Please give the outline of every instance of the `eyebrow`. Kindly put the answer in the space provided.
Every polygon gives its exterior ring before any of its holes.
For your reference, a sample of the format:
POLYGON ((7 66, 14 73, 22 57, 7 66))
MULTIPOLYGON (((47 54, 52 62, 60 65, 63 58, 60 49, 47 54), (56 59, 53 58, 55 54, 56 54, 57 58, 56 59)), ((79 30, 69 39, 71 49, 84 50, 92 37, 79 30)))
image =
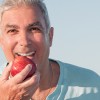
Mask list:
POLYGON ((16 25, 12 25, 8 24, 5 26, 5 30, 7 28, 18 28, 20 27, 16 25))
POLYGON ((37 21, 38 22, 35 22, 31 24, 28 25, 28 27, 33 27, 38 26, 43 29, 44 29, 41 23, 37 21))
MULTIPOLYGON (((34 22, 30 24, 28 24, 28 27, 33 27, 38 26, 43 29, 44 29, 41 23, 37 21, 38 22, 34 22)), ((7 28, 17 28, 15 29, 21 28, 17 25, 15 25, 11 24, 13 25, 8 24, 5 26, 5 30, 7 28)))

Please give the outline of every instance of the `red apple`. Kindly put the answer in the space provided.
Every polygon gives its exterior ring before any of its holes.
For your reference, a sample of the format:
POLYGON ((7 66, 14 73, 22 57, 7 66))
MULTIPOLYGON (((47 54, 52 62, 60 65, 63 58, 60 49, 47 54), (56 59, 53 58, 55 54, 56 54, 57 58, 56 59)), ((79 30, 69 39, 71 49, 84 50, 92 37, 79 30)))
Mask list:
POLYGON ((36 70, 36 66, 34 62, 30 59, 26 57, 22 56, 18 56, 18 58, 17 56, 13 62, 11 71, 11 75, 14 76, 23 70, 26 66, 26 65, 31 64, 32 66, 32 68, 28 75, 27 75, 25 79, 30 77, 34 74, 36 70))

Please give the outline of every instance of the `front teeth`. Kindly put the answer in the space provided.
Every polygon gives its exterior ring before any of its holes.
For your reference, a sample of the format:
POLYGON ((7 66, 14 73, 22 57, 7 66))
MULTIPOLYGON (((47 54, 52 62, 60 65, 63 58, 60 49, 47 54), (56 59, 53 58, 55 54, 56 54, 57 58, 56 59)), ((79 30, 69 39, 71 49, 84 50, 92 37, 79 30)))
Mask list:
POLYGON ((17 53, 18 55, 23 56, 29 56, 35 53, 36 52, 30 52, 28 53, 17 53))

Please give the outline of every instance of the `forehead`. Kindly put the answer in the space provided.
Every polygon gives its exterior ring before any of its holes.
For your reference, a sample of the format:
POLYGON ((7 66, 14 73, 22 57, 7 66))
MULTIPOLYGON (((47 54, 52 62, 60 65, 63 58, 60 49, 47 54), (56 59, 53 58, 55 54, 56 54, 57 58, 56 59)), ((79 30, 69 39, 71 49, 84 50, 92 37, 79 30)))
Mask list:
POLYGON ((39 7, 37 6, 27 6, 23 5, 25 6, 15 7, 10 9, 4 12, 2 18, 1 24, 4 26, 7 24, 14 24, 25 25, 35 22, 40 22, 42 25, 44 22, 43 15, 39 7))

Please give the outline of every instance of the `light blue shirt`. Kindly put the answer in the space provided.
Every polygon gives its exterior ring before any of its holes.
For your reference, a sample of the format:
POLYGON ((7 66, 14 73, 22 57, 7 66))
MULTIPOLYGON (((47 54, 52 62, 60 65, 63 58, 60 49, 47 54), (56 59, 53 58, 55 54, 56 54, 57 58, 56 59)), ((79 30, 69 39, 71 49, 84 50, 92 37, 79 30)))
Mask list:
POLYGON ((82 68, 69 64, 64 63, 59 61, 57 61, 60 67, 60 75, 58 83, 56 88, 54 92, 48 96, 46 100, 100 100, 100 76, 99 76, 95 73, 94 72, 87 69, 82 68))

